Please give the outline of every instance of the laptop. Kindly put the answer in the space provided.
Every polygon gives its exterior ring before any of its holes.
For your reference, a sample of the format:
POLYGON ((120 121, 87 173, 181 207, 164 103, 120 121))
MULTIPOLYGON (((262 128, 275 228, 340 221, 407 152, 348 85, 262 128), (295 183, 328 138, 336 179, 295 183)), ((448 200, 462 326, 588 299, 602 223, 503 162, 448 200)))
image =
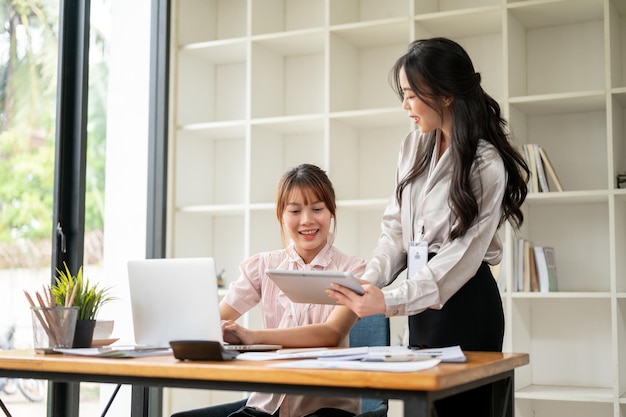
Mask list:
POLYGON ((132 260, 128 261, 128 277, 135 344, 130 346, 112 346, 101 348, 67 349, 59 350, 63 353, 93 356, 126 358, 170 354, 174 346, 185 351, 192 349, 198 354, 198 349, 209 351, 211 359, 219 360, 230 359, 242 351, 264 351, 281 349, 280 345, 259 344, 247 345, 225 345, 222 336, 218 289, 214 259, 209 257, 203 258, 171 258, 132 260))
POLYGON ((209 257, 203 258, 171 258, 132 260, 128 262, 129 284, 135 341, 137 345, 151 347, 168 348, 171 341, 218 341, 226 351, 265 351, 279 349, 283 346, 266 344, 238 345, 223 344, 217 280, 214 259, 209 257))

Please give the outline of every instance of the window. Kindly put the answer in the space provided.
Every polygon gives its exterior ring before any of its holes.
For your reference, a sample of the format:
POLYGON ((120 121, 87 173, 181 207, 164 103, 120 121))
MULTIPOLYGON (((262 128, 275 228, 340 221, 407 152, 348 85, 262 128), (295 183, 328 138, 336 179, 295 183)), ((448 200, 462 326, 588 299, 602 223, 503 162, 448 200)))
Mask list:
MULTIPOLYGON (((59 257, 53 253, 55 238, 58 251, 62 243, 56 233, 55 210, 61 213, 74 203, 75 193, 80 191, 80 158, 85 158, 84 234, 82 231, 82 214, 72 211, 64 215, 61 228, 73 246, 69 250, 83 266, 86 275, 116 288, 121 301, 100 314, 116 320, 115 335, 127 339, 132 337, 132 327, 127 325, 131 309, 126 303, 126 259, 146 257, 146 213, 148 162, 151 0, 94 0, 90 2, 61 0, 40 0, 28 2, 25 9, 17 9, 23 2, 0 0, 0 16, 4 24, 0 34, 0 202, 0 335, 15 325, 15 348, 29 348, 32 344, 31 319, 23 289, 36 291, 52 280, 51 259, 59 257), (63 1, 77 20, 85 3, 90 4, 91 27, 89 44, 89 98, 84 108, 79 96, 69 95, 68 100, 78 100, 76 113, 85 110, 87 141, 83 149, 72 142, 56 159, 59 163, 74 165, 65 173, 66 201, 54 200, 55 138, 63 117, 57 114, 57 59, 60 5, 63 1)), ((108 392, 99 398, 97 386, 83 384, 81 391, 81 414, 93 405, 99 415, 108 399, 108 392)), ((0 396, 6 401, 23 401, 25 406, 46 408, 46 400, 28 404, 18 394, 0 396)), ((127 411, 129 405, 119 398, 113 405, 127 411)), ((75 126, 71 120, 64 128, 69 133, 75 126)), ((43 411, 31 410, 26 415, 44 415, 43 411)), ((74 20, 72 31, 79 27, 74 20)))

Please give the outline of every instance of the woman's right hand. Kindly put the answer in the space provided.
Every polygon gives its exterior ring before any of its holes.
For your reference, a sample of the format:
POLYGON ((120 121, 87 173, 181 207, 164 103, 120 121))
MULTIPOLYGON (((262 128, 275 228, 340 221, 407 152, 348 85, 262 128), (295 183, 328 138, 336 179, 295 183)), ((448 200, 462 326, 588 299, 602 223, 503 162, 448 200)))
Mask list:
POLYGON ((253 335, 251 331, 231 320, 223 320, 221 324, 222 328, 223 338, 225 343, 234 344, 251 344, 255 343, 253 339, 253 335))
POLYGON ((327 294, 336 300, 338 304, 344 305, 352 310, 357 316, 362 317, 378 314, 384 314, 386 310, 384 295, 381 289, 365 280, 360 280, 365 293, 360 295, 346 287, 332 283, 331 284, 332 289, 326 290, 327 294))

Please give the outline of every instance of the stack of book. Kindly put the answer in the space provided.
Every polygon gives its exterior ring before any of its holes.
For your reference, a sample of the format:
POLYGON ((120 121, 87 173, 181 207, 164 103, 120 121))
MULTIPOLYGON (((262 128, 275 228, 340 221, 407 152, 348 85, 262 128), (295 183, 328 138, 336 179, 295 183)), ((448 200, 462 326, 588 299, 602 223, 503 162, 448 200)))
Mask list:
POLYGON ((558 291, 557 271, 555 251, 554 247, 548 246, 535 246, 532 241, 524 238, 518 238, 516 274, 517 276, 517 287, 518 291, 538 292, 553 292, 558 291))
POLYGON ((529 192, 548 192, 552 190, 563 191, 563 188, 554 168, 543 148, 537 144, 524 144, 522 148, 525 159, 530 170, 529 185, 529 192))

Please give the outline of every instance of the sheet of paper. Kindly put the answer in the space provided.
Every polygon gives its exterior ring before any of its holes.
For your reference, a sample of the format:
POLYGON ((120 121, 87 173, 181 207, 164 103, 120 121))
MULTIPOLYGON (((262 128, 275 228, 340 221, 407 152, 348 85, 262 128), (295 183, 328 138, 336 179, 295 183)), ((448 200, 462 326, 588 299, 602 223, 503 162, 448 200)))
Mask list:
POLYGON ((328 369, 351 370, 376 371, 399 372, 413 372, 428 369, 437 365, 442 361, 439 359, 432 359, 408 362, 385 362, 345 360, 335 360, 310 359, 306 360, 281 362, 274 364, 268 366, 278 368, 315 369, 328 369))
POLYGON ((270 360, 302 359, 306 359, 324 357, 331 357, 347 355, 359 355, 359 359, 368 353, 368 347, 359 347, 357 348, 350 348, 330 349, 326 348, 314 349, 297 349, 291 350, 285 349, 277 351, 263 352, 245 352, 238 355, 237 360, 265 361, 270 360))
POLYGON ((313 350, 314 349, 286 351, 258 352, 246 352, 239 355, 236 360, 266 361, 272 360, 307 359, 315 359, 331 361, 344 361, 393 362, 405 362, 422 361, 428 359, 438 359, 442 362, 465 362, 466 358, 459 346, 455 346, 443 348, 414 350, 404 346, 378 346, 374 347, 363 347, 313 350))
POLYGON ((439 358, 442 362, 455 363, 463 363, 467 361, 467 358, 461 349, 459 345, 449 347, 441 348, 421 349, 412 351, 417 355, 421 355, 439 358))

